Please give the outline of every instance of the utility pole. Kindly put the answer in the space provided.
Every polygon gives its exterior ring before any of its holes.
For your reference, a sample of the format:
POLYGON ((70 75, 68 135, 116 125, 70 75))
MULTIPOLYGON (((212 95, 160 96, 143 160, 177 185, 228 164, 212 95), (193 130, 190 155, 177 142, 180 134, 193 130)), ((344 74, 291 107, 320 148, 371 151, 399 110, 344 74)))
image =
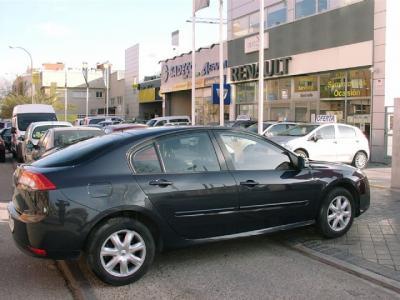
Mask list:
POLYGON ((85 80, 86 86, 86 118, 88 118, 89 100, 89 89, 88 72, 88 66, 87 62, 83 62, 82 65, 82 70, 83 76, 85 80))
POLYGON ((264 87, 264 0, 260 0, 260 10, 259 17, 260 15, 259 34, 259 79, 258 112, 258 133, 261 135, 263 132, 263 125, 264 113, 263 109, 264 87))
POLYGON ((224 126, 224 75, 223 77, 224 70, 223 49, 223 0, 219 0, 219 104, 220 116, 219 114, 220 122, 220 126, 224 126))

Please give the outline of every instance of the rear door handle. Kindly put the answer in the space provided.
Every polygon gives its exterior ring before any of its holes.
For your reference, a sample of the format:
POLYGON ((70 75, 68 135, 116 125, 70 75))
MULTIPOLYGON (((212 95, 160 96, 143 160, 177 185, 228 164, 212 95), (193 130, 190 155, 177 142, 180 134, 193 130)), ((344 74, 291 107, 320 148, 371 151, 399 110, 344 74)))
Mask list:
POLYGON ((259 183, 253 180, 246 180, 248 181, 240 182, 240 185, 251 187, 253 187, 259 185, 259 183))
POLYGON ((148 183, 150 184, 148 185, 157 186, 163 187, 168 186, 173 184, 173 182, 162 179, 157 179, 156 180, 152 180, 148 183))

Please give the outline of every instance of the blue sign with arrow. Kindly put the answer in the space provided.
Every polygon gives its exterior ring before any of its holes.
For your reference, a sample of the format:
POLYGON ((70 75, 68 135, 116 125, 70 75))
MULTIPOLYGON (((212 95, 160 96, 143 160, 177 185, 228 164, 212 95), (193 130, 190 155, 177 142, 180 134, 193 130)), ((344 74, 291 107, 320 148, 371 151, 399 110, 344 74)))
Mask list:
MULTIPOLYGON (((231 88, 230 84, 224 84, 224 105, 230 105, 231 101, 231 88)), ((219 84, 213 84, 212 87, 212 96, 213 104, 218 104, 220 103, 219 94, 219 84)))

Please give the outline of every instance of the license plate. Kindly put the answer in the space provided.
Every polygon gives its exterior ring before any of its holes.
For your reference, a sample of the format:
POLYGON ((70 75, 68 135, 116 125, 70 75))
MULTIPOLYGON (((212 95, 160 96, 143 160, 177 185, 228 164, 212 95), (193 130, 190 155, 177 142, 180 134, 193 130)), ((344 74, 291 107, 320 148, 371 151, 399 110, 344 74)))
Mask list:
POLYGON ((9 218, 8 223, 11 231, 13 234, 15 225, 14 221, 10 215, 9 214, 9 218))

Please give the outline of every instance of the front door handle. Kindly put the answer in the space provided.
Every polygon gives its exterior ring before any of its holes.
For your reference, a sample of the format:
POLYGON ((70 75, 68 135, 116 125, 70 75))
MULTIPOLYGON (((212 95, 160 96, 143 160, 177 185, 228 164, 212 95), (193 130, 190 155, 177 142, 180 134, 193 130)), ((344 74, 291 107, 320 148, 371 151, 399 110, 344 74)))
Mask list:
POLYGON ((154 180, 152 180, 148 183, 150 184, 148 185, 157 186, 163 187, 168 186, 173 184, 173 182, 165 180, 166 179, 158 179, 154 180))
POLYGON ((246 180, 248 181, 240 182, 240 185, 251 187, 253 187, 259 185, 259 183, 253 180, 246 180))

